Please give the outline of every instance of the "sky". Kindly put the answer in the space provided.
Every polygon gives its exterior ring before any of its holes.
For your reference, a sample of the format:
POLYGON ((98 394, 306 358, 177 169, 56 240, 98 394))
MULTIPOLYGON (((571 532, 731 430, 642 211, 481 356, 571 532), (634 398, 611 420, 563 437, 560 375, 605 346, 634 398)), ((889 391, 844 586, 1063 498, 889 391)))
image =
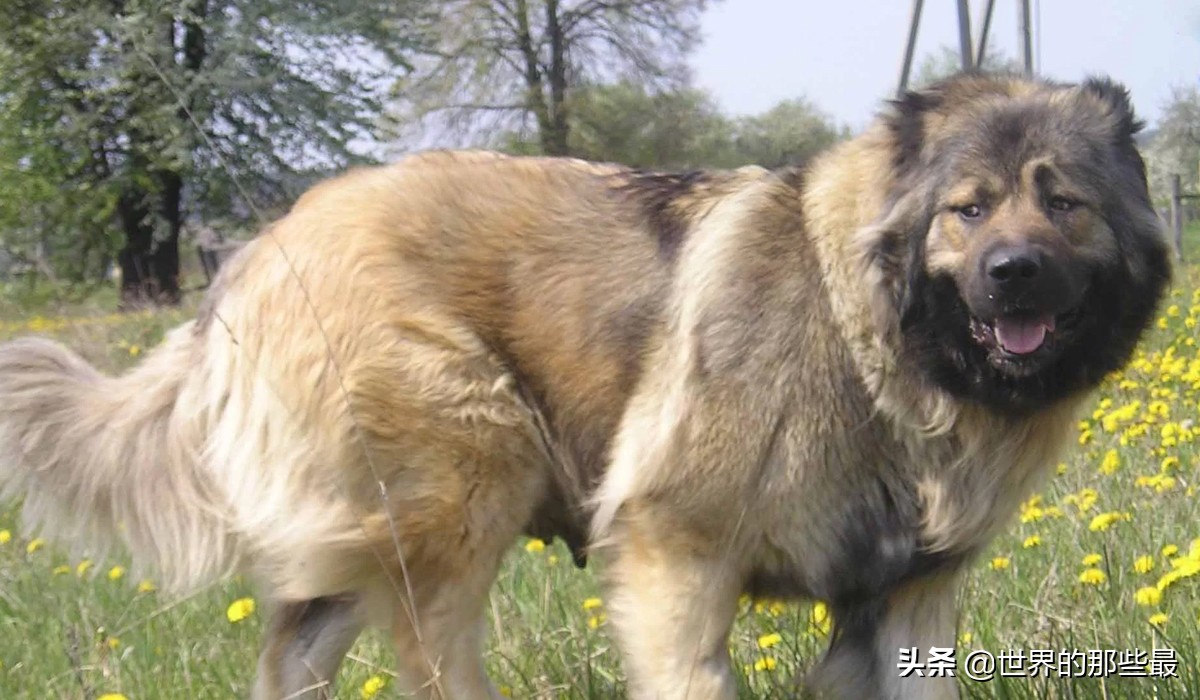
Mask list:
MULTIPOLYGON (((710 90, 724 110, 735 115, 762 112, 781 100, 804 96, 839 123, 860 130, 896 90, 912 5, 911 0, 724 0, 708 8, 702 20, 704 41, 691 59, 696 85, 710 90)), ((1200 85, 1200 0, 1033 0, 1035 69, 1042 76, 1075 82, 1090 75, 1105 74, 1125 84, 1131 92, 1137 113, 1154 126, 1173 86, 1200 85)), ((936 53, 942 44, 958 49, 957 0, 925 0, 913 70, 925 54, 936 53)), ((1019 0, 996 0, 988 43, 1013 58, 1020 57, 1018 38, 1019 0)), ((973 33, 977 36, 985 1, 970 0, 973 33)))

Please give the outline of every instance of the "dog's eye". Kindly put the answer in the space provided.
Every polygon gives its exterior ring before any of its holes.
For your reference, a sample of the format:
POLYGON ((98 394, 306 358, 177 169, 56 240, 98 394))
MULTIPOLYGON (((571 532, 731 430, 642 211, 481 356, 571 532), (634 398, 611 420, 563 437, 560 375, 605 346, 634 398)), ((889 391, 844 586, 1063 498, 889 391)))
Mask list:
POLYGON ((1076 203, 1064 197, 1058 196, 1050 197, 1049 204, 1050 209, 1060 212, 1070 211, 1076 207, 1076 203))
POLYGON ((982 208, 977 204, 968 204, 954 208, 963 219, 978 219, 982 214, 982 208))

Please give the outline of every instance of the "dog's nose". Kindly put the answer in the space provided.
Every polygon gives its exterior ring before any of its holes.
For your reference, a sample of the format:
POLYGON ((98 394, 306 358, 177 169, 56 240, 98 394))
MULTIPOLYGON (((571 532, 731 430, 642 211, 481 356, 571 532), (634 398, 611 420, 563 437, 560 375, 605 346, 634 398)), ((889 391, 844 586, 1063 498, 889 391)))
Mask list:
POLYGON ((991 251, 985 258, 984 265, 987 276, 1004 290, 1017 290, 1033 283, 1043 268, 1043 256, 1036 248, 1025 246, 1016 247, 1004 246, 991 251))

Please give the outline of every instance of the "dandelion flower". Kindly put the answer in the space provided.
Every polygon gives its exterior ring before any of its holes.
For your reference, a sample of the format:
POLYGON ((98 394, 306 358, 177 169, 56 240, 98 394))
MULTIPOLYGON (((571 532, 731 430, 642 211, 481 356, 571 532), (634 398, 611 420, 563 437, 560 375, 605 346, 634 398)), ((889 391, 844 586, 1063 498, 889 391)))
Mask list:
POLYGON ((994 570, 1002 570, 1007 569, 1011 566, 1011 561, 1009 557, 998 556, 992 559, 989 566, 994 570))
POLYGON ((7 529, 0 529, 0 545, 4 545, 11 541, 12 537, 11 532, 7 529))
POLYGON ((602 599, 598 597, 592 597, 584 600, 581 606, 583 610, 590 610, 602 607, 603 603, 602 599))
POLYGON ((1078 579, 1081 584, 1098 586, 1104 584, 1107 580, 1107 576, 1104 571, 1097 568, 1088 568, 1081 572, 1078 579))
POLYGON ((85 575, 92 565, 91 560, 87 559, 83 559, 75 568, 75 572, 78 577, 82 577, 85 575))
POLYGON ((1094 567, 1103 561, 1103 556, 1098 553, 1089 553, 1083 557, 1081 564, 1086 567, 1094 567))
POLYGON ((52 574, 56 576, 68 574, 71 570, 69 566, 65 565, 61 565, 56 567, 52 570, 52 574))
POLYGON ((45 543, 42 538, 35 538, 28 543, 26 547, 26 554, 32 554, 36 552, 43 547, 45 543))
POLYGON ((1103 532, 1110 528, 1115 523, 1123 519, 1123 515, 1118 512, 1104 512, 1093 517, 1089 524, 1088 529, 1094 532, 1103 532))
POLYGON ((1042 542, 1041 536, 1036 534, 1025 538, 1021 546, 1026 549, 1034 548, 1040 546, 1042 542))
POLYGON ((607 616, 603 613, 590 616, 587 623, 589 628, 594 630, 599 628, 607 619, 607 616))
POLYGON ((157 590, 156 585, 149 579, 144 579, 137 585, 137 593, 148 593, 157 590))
POLYGON ((1106 475, 1110 475, 1114 473, 1119 469, 1121 462, 1118 452, 1114 449, 1111 449, 1106 452, 1099 469, 1100 473, 1106 475))
POLYGON ((810 615, 809 628, 809 632, 821 636, 826 636, 830 633, 832 621, 827 607, 824 602, 819 601, 814 604, 810 615))
POLYGON ((1167 623, 1169 616, 1165 613, 1159 612, 1150 616, 1148 622, 1155 627, 1162 627, 1167 623))
POLYGON ((525 545, 525 550, 530 553, 540 553, 544 551, 546 547, 546 543, 540 539, 530 539, 525 545))
POLYGON ((754 666, 754 670, 760 672, 774 670, 777 666, 777 661, 772 657, 763 657, 755 662, 754 666))
POLYGON ((250 616, 255 610, 255 602, 253 598, 245 597, 236 600, 231 603, 227 609, 226 616, 231 623, 238 623, 250 616))
POLYGON ((387 684, 387 679, 379 675, 373 675, 364 682, 360 690, 360 695, 363 700, 369 700, 377 695, 387 684))
POLYGON ((1156 587, 1142 587, 1135 592, 1135 601, 1138 605, 1147 607, 1158 605, 1162 599, 1162 592, 1156 587))
POLYGON ((778 633, 770 633, 759 636, 757 642, 760 649, 767 649, 782 643, 782 636, 778 633))
POLYGON ((1153 570, 1155 563, 1153 557, 1147 555, 1139 557, 1135 560, 1133 568, 1136 573, 1143 574, 1148 573, 1153 570))
POLYGON ((969 631, 965 631, 959 635, 958 642, 960 646, 967 646, 971 644, 973 640, 973 633, 969 631))
POLYGON ((1176 555, 1179 551, 1179 547, 1173 544, 1169 544, 1164 546, 1161 550, 1161 555, 1164 557, 1171 557, 1176 555))
POLYGON ((106 693, 99 696, 96 700, 129 700, 127 696, 123 694, 119 693, 106 693))
POLYGON ((110 581, 118 581, 124 576, 125 570, 123 567, 118 565, 113 567, 109 570, 107 575, 110 581))

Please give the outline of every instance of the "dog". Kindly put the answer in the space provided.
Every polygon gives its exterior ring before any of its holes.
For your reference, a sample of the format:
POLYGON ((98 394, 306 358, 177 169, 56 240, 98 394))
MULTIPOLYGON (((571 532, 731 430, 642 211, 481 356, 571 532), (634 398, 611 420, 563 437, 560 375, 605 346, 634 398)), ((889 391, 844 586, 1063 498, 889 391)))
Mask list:
POLYGON ((1170 280, 1170 260, 1133 138, 1139 126, 1124 88, 1104 78, 1071 85, 1004 76, 962 75, 897 99, 863 134, 796 168, 662 174, 566 159, 508 157, 484 152, 430 152, 319 184, 225 265, 200 311, 126 375, 106 378, 58 343, 26 338, 0 346, 0 479, 8 496, 23 497, 25 519, 54 536, 99 546, 116 540, 178 591, 239 571, 257 581, 273 610, 253 692, 261 700, 321 696, 365 625, 387 626, 396 645, 399 689, 427 699, 497 699, 482 665, 485 599, 505 553, 522 533, 565 540, 578 559, 603 558, 606 602, 633 699, 733 699, 727 638, 741 594, 827 600, 835 621, 829 651, 809 678, 815 691, 840 698, 957 698, 954 678, 900 678, 895 667, 899 647, 955 646, 957 589, 962 571, 1006 522, 1061 452, 1086 393, 1128 359, 1170 280))

